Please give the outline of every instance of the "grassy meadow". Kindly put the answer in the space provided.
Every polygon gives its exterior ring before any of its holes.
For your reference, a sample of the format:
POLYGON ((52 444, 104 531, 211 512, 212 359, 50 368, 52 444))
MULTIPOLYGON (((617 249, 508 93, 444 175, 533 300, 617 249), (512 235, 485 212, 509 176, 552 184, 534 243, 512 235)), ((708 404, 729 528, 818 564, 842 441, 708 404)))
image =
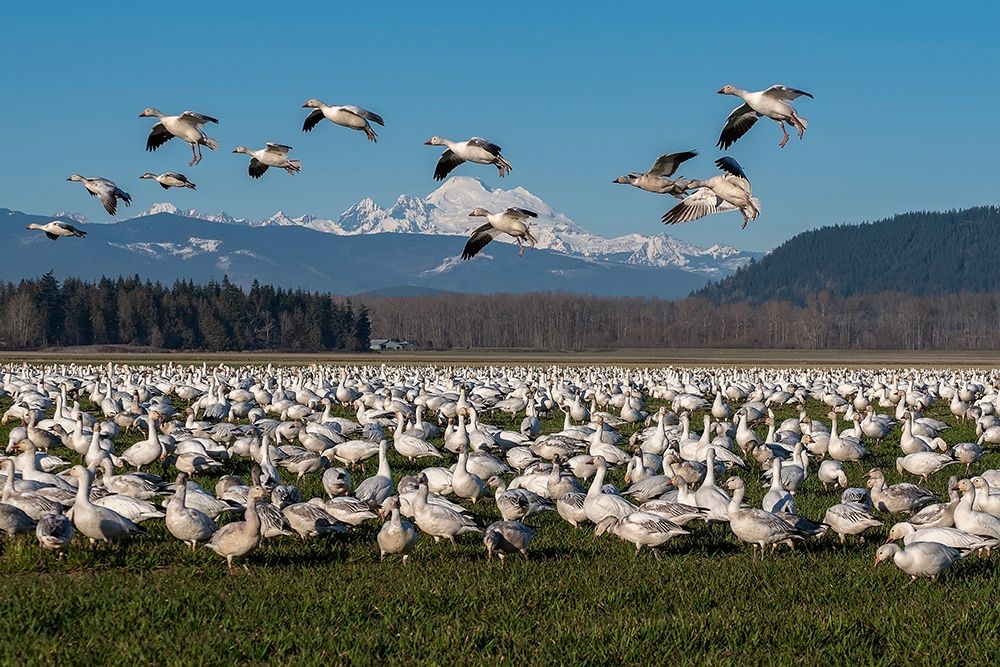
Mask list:
MULTIPOLYGON (((889 527, 870 532, 866 545, 852 540, 842 549, 834 536, 759 562, 722 527, 688 526, 694 533, 668 543, 659 561, 610 535, 595 540, 591 529, 574 529, 553 512, 528 520, 538 531, 527 562, 519 558, 488 562, 478 537, 462 536, 458 550, 422 536, 408 564, 393 558, 379 564, 374 522, 348 534, 306 541, 291 537, 268 541, 240 562, 248 567, 228 576, 224 560, 203 547, 195 554, 168 534, 161 520, 143 523, 149 534, 124 545, 90 547, 79 534, 63 560, 39 549, 32 535, 0 540, 0 663, 9 664, 119 663, 177 665, 204 664, 588 664, 861 663, 997 663, 1000 653, 994 630, 1000 625, 1000 588, 995 559, 968 558, 935 582, 913 583, 890 562, 873 568, 874 553, 889 527)), ((810 475, 795 500, 801 514, 819 521, 841 491, 828 492, 810 475)), ((862 474, 875 464, 886 470, 889 483, 896 483, 897 430, 862 467, 847 465, 851 486, 863 486, 862 474)), ((757 468, 739 473, 748 481, 748 501, 758 507, 764 491, 757 468)), ((975 439, 972 425, 956 425, 942 435, 951 444, 975 439)), ((473 508, 483 526, 501 517, 490 499, 473 508)), ((300 483, 304 499, 323 494, 318 473, 300 483)), ((418 471, 389 449, 394 478, 418 471)), ((930 488, 944 497, 948 469, 931 477, 930 488)), ((973 470, 1000 467, 1000 453, 990 452, 973 470)), ((517 429, 508 416, 484 414, 483 421, 517 429)), ((926 414, 956 423, 943 402, 926 414)), ((561 413, 544 421, 543 433, 562 429, 561 413)), ((810 401, 808 413, 825 421, 826 406, 810 401)), ((118 451, 144 436, 134 433, 116 441, 118 451)), ((249 468, 244 460, 226 469, 245 476, 249 468)), ((797 414, 788 408, 776 411, 779 420, 797 414)), ((208 489, 215 487, 213 478, 196 477, 208 489)), ((623 468, 610 480, 622 486, 623 468)), ((53 452, 76 461, 72 451, 53 452)), ((0 429, 5 443, 11 424, 0 429)))

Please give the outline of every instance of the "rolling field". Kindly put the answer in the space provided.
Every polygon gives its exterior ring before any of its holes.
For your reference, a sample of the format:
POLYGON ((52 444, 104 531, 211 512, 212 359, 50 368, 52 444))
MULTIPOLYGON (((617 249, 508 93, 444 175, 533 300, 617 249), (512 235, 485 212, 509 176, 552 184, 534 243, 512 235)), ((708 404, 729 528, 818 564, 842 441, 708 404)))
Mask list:
MULTIPOLYGON (((380 564, 375 538, 379 526, 369 523, 348 534, 304 541, 294 537, 271 540, 239 562, 247 565, 228 576, 223 558, 202 547, 195 554, 168 534, 161 520, 143 523, 149 534, 124 545, 91 547, 78 535, 63 560, 38 548, 32 535, 0 541, 0 638, 0 662, 7 664, 53 664, 104 661, 166 665, 287 663, 292 664, 683 664, 856 662, 866 664, 963 662, 994 665, 1000 658, 997 559, 967 558, 936 582, 920 581, 907 586, 908 577, 889 563, 873 568, 874 551, 894 519, 870 533, 867 545, 852 540, 842 549, 832 536, 757 562, 726 528, 689 524, 692 534, 669 542, 659 561, 610 535, 595 539, 592 529, 574 529, 552 512, 528 520, 538 531, 528 559, 487 562, 479 537, 463 536, 458 549, 422 536, 408 564, 392 558, 380 564)), ((894 484, 899 428, 861 466, 845 465, 852 486, 863 486, 863 472, 881 466, 894 484)), ((795 498, 800 514, 819 521, 841 491, 825 491, 812 475, 795 498)), ((956 424, 942 434, 949 444, 976 439, 972 425, 959 425, 941 401, 925 414, 956 424)), ((755 463, 752 470, 738 473, 748 482, 748 503, 758 507, 764 491, 755 463)), ((472 508, 482 526, 500 518, 491 498, 472 508)), ((299 484, 304 498, 323 495, 319 475, 310 475, 299 484)), ((394 478, 419 471, 389 449, 394 478)), ((1000 453, 991 450, 972 470, 1000 467, 1000 453)), ((929 488, 944 497, 948 469, 931 477, 929 488)), ((483 421, 518 430, 510 418, 491 413, 483 421)), ((806 411, 824 421, 828 407, 810 400, 806 411)), ((544 434, 562 429, 561 413, 543 422, 544 434)), ((133 433, 116 441, 117 452, 144 436, 133 433)), ((778 420, 798 414, 785 407, 775 411, 778 420)), ((235 463, 235 474, 247 476, 248 463, 235 463)), ((207 490, 215 487, 213 478, 195 477, 207 490)), ((610 480, 622 487, 623 469, 617 469, 610 480)), ((62 449, 53 453, 77 461, 75 453, 62 449)), ((701 425, 701 413, 693 414, 691 423, 701 425)), ((5 443, 11 424, 0 429, 5 443)), ((96 411, 84 398, 82 408, 96 411)))

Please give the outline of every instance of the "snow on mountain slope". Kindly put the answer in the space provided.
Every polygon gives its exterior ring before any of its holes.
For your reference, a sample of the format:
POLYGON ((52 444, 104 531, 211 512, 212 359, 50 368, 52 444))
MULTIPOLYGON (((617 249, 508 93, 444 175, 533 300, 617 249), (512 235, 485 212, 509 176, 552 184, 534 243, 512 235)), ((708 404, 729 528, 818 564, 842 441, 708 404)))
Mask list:
MULTIPOLYGON (((389 207, 383 208, 370 198, 365 198, 340 215, 336 221, 309 215, 291 217, 279 212, 264 220, 254 221, 235 218, 225 213, 214 215, 200 213, 194 210, 182 211, 170 204, 158 204, 142 215, 165 213, 231 224, 243 224, 255 227, 276 226, 298 226, 336 235, 351 235, 381 233, 405 233, 466 235, 483 221, 467 216, 472 209, 482 207, 495 212, 510 207, 526 208, 539 214, 539 218, 531 222, 539 247, 576 256, 649 267, 675 267, 712 277, 727 275, 759 255, 722 245, 702 249, 663 233, 650 236, 631 234, 610 238, 595 234, 581 227, 566 215, 553 209, 539 197, 521 187, 506 190, 489 188, 476 178, 457 176, 449 179, 424 199, 403 194, 389 207)), ((501 236, 498 241, 513 242, 501 236)))

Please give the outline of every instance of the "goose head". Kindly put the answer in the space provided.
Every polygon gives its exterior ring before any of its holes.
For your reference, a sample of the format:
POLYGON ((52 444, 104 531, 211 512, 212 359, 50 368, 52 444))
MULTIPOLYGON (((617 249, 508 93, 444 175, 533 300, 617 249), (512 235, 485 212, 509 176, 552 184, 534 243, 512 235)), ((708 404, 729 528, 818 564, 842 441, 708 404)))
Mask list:
POLYGON ((732 491, 740 488, 744 488, 745 484, 741 478, 737 477, 730 477, 724 482, 723 487, 727 489, 732 491))
POLYGON ((241 153, 250 154, 250 150, 246 147, 241 145, 234 148, 232 152, 235 153, 241 153))
POLYGON ((490 212, 483 208, 477 208, 470 212, 469 217, 486 217, 490 212))
POLYGON ((889 543, 891 544, 885 544, 880 547, 876 553, 874 564, 876 566, 885 561, 893 557, 898 552, 902 550, 895 544, 889 543))
POLYGON ((86 181, 84 177, 78 174, 73 174, 65 180, 75 182, 81 182, 86 181))
POLYGON ((738 94, 736 87, 729 84, 726 84, 717 91, 717 94, 734 95, 738 94))
POLYGON ((320 100, 316 98, 312 98, 305 102, 302 106, 304 108, 321 108, 326 105, 320 100))
POLYGON ((146 172, 138 178, 142 179, 156 179, 157 175, 150 172, 146 172))
POLYGON ((157 109, 152 107, 148 107, 142 111, 139 115, 139 117, 161 117, 164 115, 157 109))
POLYGON ((424 145, 428 145, 435 146, 445 145, 445 140, 440 137, 435 135, 425 142, 424 145))
POLYGON ((620 176, 611 182, 618 184, 633 184, 636 180, 638 178, 638 174, 631 173, 621 176, 620 176))
POLYGON ((35 223, 31 223, 27 225, 26 229, 28 230, 32 230, 43 229, 43 227, 42 226, 35 223))

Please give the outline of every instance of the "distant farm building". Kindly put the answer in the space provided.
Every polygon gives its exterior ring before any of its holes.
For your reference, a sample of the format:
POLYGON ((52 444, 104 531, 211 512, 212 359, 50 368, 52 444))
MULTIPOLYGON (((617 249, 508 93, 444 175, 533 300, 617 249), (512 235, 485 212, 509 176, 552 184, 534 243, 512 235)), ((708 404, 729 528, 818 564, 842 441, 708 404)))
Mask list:
POLYGON ((408 341, 400 341, 392 339, 376 339, 372 338, 370 342, 370 349, 374 351, 395 351, 411 349, 414 346, 408 341))

